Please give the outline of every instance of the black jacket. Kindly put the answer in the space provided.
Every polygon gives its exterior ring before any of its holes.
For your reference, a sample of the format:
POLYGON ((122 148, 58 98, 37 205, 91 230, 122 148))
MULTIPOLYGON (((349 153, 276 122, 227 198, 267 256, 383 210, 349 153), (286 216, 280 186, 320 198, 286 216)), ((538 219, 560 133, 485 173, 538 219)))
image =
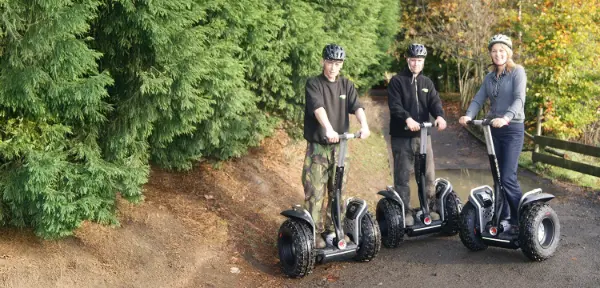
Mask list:
POLYGON ((444 113, 439 95, 434 86, 433 82, 427 77, 419 73, 414 82, 412 71, 406 69, 393 77, 388 85, 388 103, 391 115, 390 120, 390 135, 393 137, 416 137, 420 135, 419 131, 413 132, 409 130, 405 130, 406 124, 406 119, 411 118, 420 123, 430 121, 429 114, 435 118, 439 116, 443 117, 444 113), (416 91, 418 91, 418 99, 416 96, 416 91))

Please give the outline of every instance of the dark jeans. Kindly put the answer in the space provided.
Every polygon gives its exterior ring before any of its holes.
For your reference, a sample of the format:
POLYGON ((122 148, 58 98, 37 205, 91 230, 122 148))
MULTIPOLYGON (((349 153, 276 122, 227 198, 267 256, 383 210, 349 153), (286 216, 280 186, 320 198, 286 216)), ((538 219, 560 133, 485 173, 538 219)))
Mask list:
MULTIPOLYGON (((394 187, 404 203, 406 210, 410 209, 410 196, 409 179, 411 171, 414 166, 414 171, 417 171, 415 156, 420 153, 420 137, 409 138, 401 137, 392 137, 391 143, 394 161, 394 187)), ((428 137, 425 178, 425 188, 428 200, 434 198, 435 192, 434 186, 435 176, 435 171, 433 153, 431 143, 431 136, 428 137)))
POLYGON ((497 158, 501 184, 504 188, 506 195, 501 215, 501 219, 510 219, 511 225, 518 225, 517 212, 518 206, 522 193, 520 185, 517 178, 518 160, 520 154, 522 150, 524 138, 524 123, 510 123, 509 125, 498 128, 491 128, 491 132, 494 144, 495 153, 497 158))

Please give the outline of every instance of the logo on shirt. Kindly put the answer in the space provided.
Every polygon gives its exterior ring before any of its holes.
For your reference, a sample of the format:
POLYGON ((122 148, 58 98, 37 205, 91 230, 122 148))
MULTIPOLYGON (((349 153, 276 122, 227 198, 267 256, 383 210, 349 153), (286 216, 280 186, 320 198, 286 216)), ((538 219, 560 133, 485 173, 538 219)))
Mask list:
POLYGON ((345 94, 341 94, 339 97, 342 99, 345 99, 346 97, 346 95, 345 94))
POLYGON ((426 93, 429 91, 427 88, 423 88, 422 91, 426 93))

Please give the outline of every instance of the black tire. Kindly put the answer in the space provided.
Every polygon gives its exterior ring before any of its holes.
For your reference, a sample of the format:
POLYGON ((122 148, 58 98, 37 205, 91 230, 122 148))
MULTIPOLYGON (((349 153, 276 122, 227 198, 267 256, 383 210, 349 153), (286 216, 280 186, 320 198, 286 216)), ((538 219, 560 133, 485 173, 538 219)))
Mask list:
POLYGON ((404 239, 404 216, 400 205, 392 200, 387 198, 381 198, 377 205, 376 212, 376 217, 381 233, 381 241, 385 247, 392 248, 398 247, 404 239))
POLYGON ((357 261, 367 262, 375 258, 379 251, 381 247, 381 236, 379 227, 376 221, 374 216, 368 211, 363 217, 361 221, 360 236, 359 247, 357 251, 357 255, 353 259, 357 261))
POLYGON ((553 255, 559 245, 560 237, 560 225, 558 217, 554 210, 548 204, 542 203, 535 203, 523 210, 523 214, 520 220, 519 241, 523 253, 530 259, 534 261, 542 261, 547 259, 553 255))
POLYGON ((467 248, 473 251, 479 251, 487 249, 487 245, 483 241, 481 238, 479 221, 477 213, 476 208, 471 202, 467 202, 461 212, 459 222, 459 235, 462 242, 467 248))
POLYGON ((308 223, 303 220, 295 219, 288 219, 280 227, 278 235, 278 248, 281 267, 283 273, 290 277, 299 278, 311 273, 315 264, 316 253, 314 247, 314 238, 312 230, 308 223))
POLYGON ((449 236, 453 236, 459 233, 459 229, 460 213, 459 205, 461 205, 461 201, 454 191, 451 191, 446 197, 444 205, 444 218, 445 220, 442 227, 442 234, 449 236))

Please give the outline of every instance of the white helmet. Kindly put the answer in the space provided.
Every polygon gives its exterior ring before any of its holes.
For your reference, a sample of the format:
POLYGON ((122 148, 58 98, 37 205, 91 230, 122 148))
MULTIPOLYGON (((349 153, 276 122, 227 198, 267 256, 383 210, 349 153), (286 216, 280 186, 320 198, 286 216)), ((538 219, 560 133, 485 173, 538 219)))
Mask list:
POLYGON ((488 50, 491 50, 492 46, 497 43, 501 43, 507 45, 511 50, 512 48, 512 43, 511 39, 507 36, 502 34, 496 34, 498 35, 494 35, 489 41, 488 48, 488 50))

